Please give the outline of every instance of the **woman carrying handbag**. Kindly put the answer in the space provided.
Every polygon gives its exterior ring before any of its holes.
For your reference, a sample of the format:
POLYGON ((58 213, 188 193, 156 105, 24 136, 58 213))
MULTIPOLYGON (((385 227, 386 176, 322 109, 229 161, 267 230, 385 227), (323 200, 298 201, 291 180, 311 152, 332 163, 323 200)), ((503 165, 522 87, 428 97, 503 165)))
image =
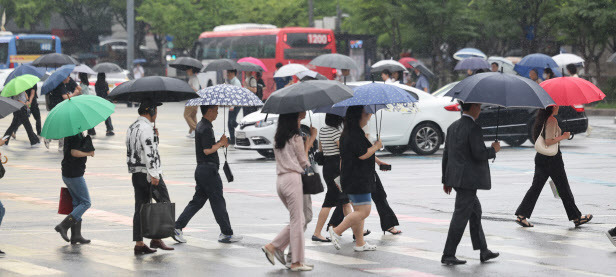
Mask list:
POLYGON ((562 133, 558 125, 558 121, 554 116, 558 114, 559 106, 550 106, 538 111, 535 123, 533 129, 533 136, 537 153, 535 157, 535 172, 532 184, 525 196, 522 202, 515 213, 517 217, 516 222, 523 227, 532 227, 535 225, 530 224, 527 219, 530 218, 542 189, 549 177, 553 180, 564 205, 569 220, 574 222, 576 228, 577 227, 588 222, 594 217, 590 214, 582 216, 575 203, 566 174, 562 157, 560 150, 560 141, 568 139, 571 133, 567 132, 562 133))

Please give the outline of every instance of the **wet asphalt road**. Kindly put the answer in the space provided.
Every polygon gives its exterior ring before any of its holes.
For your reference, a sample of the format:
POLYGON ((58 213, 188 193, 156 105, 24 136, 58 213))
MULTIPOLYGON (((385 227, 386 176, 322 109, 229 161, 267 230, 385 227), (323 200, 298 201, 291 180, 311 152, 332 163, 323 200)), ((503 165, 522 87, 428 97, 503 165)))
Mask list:
MULTIPOLYGON (((328 244, 309 242, 324 195, 313 196, 314 217, 306 233, 307 262, 315 264, 315 270, 302 275, 326 276, 612 276, 616 270, 616 247, 610 244, 603 232, 616 225, 616 125, 612 117, 591 117, 591 131, 563 143, 562 152, 575 198, 581 213, 592 213, 595 217, 591 223, 577 229, 568 221, 560 200, 553 197, 549 188, 544 189, 531 220, 536 227, 524 230, 514 223, 513 213, 532 181, 534 148, 527 142, 521 147, 505 147, 492 165, 493 190, 479 192, 483 210, 483 224, 490 249, 501 253, 501 258, 480 265, 478 252, 472 251, 468 234, 463 239, 457 254, 470 262, 466 265, 451 268, 439 263, 455 197, 443 194, 440 182, 441 151, 432 156, 417 156, 412 151, 396 157, 382 151, 378 156, 393 165, 393 171, 380 174, 391 206, 398 216, 403 234, 396 236, 382 234, 375 208, 365 226, 374 232, 366 240, 379 246, 376 252, 353 253, 351 233, 343 235, 343 249, 338 251, 328 244)), ((92 199, 92 208, 84 215, 83 234, 94 241, 91 245, 70 246, 52 228, 64 218, 57 214, 59 188, 63 185, 60 176, 60 156, 54 143, 50 149, 29 149, 23 127, 9 147, 0 148, 1 153, 9 157, 6 177, 0 181, 0 199, 6 208, 6 215, 0 229, 0 248, 8 254, 0 260, 0 276, 70 275, 79 276, 256 276, 299 275, 288 271, 280 265, 270 266, 259 248, 273 238, 288 221, 288 214, 275 192, 275 162, 250 151, 231 150, 229 155, 236 182, 224 184, 228 210, 235 233, 243 235, 244 241, 234 244, 221 244, 216 241, 219 231, 208 204, 193 218, 185 232, 188 244, 176 244, 171 238, 165 241, 177 250, 136 257, 132 252, 133 191, 125 161, 125 129, 137 118, 136 110, 120 105, 112 117, 116 130, 116 137, 103 137, 104 125, 98 127, 99 135, 94 140, 97 156, 88 160, 86 178, 92 199)), ((180 104, 166 104, 161 109, 157 125, 161 134, 161 154, 167 185, 178 216, 193 195, 195 162, 193 141, 184 136, 187 131, 180 104)), ((0 121, 0 130, 4 131, 10 123, 10 117, 0 121)), ((223 126, 220 120, 215 125, 220 135, 223 126)))

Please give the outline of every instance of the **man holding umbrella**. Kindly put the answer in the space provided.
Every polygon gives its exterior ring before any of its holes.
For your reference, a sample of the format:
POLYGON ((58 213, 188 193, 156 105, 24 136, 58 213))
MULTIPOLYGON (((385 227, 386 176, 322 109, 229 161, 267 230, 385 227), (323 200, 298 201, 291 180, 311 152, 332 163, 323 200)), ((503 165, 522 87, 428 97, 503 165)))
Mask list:
POLYGON ((18 126, 23 124, 27 132, 32 147, 36 147, 40 146, 40 142, 37 136, 34 132, 28 118, 28 109, 31 103, 26 95, 26 91, 30 92, 30 87, 34 85, 39 81, 38 77, 31 75, 22 75, 11 80, 4 88, 1 95, 4 97, 10 97, 24 105, 23 107, 13 113, 13 119, 11 124, 5 133, 4 140, 5 138, 7 146, 11 135, 17 130, 18 126))
POLYGON ((162 240, 152 240, 149 247, 144 244, 141 229, 141 219, 140 210, 142 205, 148 203, 151 195, 158 202, 170 202, 170 198, 166 186, 162 180, 162 170, 159 152, 158 151, 158 130, 152 126, 157 117, 157 107, 163 104, 147 99, 142 101, 138 111, 140 117, 128 128, 126 141, 127 149, 127 160, 128 170, 132 175, 132 179, 135 195, 135 211, 133 219, 133 239, 136 243, 134 250, 134 254, 150 254, 157 251, 150 248, 160 248, 164 250, 174 250, 174 248, 166 246, 162 240))
POLYGON ((488 249, 481 223, 481 205, 477 196, 477 189, 491 189, 491 181, 488 160, 494 158, 500 149, 500 145, 498 141, 492 143, 492 147, 486 149, 480 126, 475 122, 481 111, 481 104, 475 103, 464 103, 460 102, 463 112, 463 116, 448 128, 442 163, 442 182, 445 193, 450 194, 452 189, 456 189, 456 197, 455 208, 450 225, 447 239, 441 262, 448 265, 466 264, 466 261, 457 259, 455 255, 457 247, 461 239, 467 224, 470 220, 470 230, 473 249, 481 250, 480 257, 481 263, 499 256, 499 253, 492 252, 488 249))

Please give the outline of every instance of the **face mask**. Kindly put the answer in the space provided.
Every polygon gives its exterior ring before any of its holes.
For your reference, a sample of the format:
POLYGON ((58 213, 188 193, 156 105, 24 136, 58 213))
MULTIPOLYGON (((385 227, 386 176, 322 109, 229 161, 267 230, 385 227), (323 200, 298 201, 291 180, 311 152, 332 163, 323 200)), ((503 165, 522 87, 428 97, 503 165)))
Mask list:
POLYGON ((543 76, 543 78, 545 81, 548 77, 548 75, 544 73, 543 76))

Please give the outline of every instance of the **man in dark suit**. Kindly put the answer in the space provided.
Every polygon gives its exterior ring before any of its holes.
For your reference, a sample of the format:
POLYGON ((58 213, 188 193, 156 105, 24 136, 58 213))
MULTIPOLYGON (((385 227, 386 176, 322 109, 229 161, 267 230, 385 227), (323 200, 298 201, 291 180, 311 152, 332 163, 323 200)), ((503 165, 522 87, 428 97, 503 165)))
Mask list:
POLYGON ((498 257, 498 253, 492 252, 488 249, 481 223, 481 205, 477 197, 477 189, 489 190, 491 186, 491 178, 488 160, 493 158, 500 149, 500 142, 493 142, 489 149, 485 145, 481 127, 475 122, 481 111, 481 104, 469 103, 460 103, 463 111, 463 116, 448 128, 443 156, 442 167, 442 182, 445 193, 450 194, 453 187, 456 191, 455 209, 452 218, 444 251, 441 262, 448 265, 466 264, 466 261, 457 259, 455 255, 457 247, 461 239, 467 224, 470 220, 470 231, 473 249, 481 251, 479 259, 483 262, 498 257))

